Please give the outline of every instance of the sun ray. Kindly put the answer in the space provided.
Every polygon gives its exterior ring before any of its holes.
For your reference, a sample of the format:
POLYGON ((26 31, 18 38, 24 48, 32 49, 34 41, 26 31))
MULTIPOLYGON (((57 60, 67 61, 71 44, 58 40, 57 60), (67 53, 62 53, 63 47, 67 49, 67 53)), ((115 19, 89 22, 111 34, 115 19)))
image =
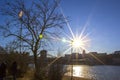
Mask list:
POLYGON ((60 4, 58 4, 60 11, 62 15, 63 16, 67 26, 72 36, 72 38, 75 38, 74 34, 72 30, 68 21, 65 16, 61 7, 60 4))
POLYGON ((105 65, 105 63, 94 55, 92 54, 90 54, 91 56, 104 65, 105 65))
MULTIPOLYGON (((85 35, 84 35, 86 28, 89 24, 89 16, 87 22, 86 23, 83 27, 82 31, 81 31, 80 35, 76 34, 74 34, 68 21, 63 12, 62 8, 58 2, 58 5, 58 6, 62 15, 63 16, 69 31, 70 31, 71 37, 66 34, 64 35, 66 35, 68 39, 67 40, 63 39, 60 41, 66 42, 68 43, 67 47, 68 46, 75 50, 80 49, 82 53, 82 50, 81 50, 84 46, 84 50, 87 44, 88 44, 90 40, 88 40, 87 36, 88 38, 88 33, 85 35)), ((57 2, 56 0, 55 1, 57 2)))
MULTIPOLYGON (((87 38, 89 38, 87 37, 91 34, 89 33, 88 33, 82 37, 81 40, 85 40, 87 38)), ((80 38, 80 37, 79 36, 79 38, 80 38)))
MULTIPOLYGON (((73 49, 73 51, 80 53, 78 52, 80 51, 81 53, 83 49, 86 50, 86 48, 88 45, 90 41, 89 37, 88 39, 89 33, 85 34, 87 35, 84 35, 87 27, 89 24, 89 19, 90 21, 89 16, 84 26, 83 25, 83 29, 81 31, 80 35, 73 33, 73 32, 69 23, 63 12, 62 8, 58 2, 58 6, 63 17, 64 17, 64 21, 65 21, 69 31, 70 31, 71 37, 65 33, 65 37, 66 35, 67 39, 62 38, 64 39, 57 39, 63 42, 64 42, 68 43, 67 47, 68 46, 73 49)), ((55 0, 55 1, 56 1, 57 0, 55 0)))
POLYGON ((72 40, 72 39, 68 34, 64 32, 65 36, 70 40, 72 40))
POLYGON ((68 48, 68 49, 63 52, 63 54, 64 54, 70 51, 71 49, 71 47, 68 48))
POLYGON ((86 27, 83 27, 83 28, 79 36, 79 38, 82 38, 85 31, 86 27))
MULTIPOLYGON (((60 56, 58 57, 52 61, 52 62, 47 65, 48 66, 44 68, 48 68, 50 66, 56 61, 63 56, 60 56)), ((71 47, 69 48, 66 50, 65 50, 63 54, 64 54, 69 51, 70 51, 71 47)))

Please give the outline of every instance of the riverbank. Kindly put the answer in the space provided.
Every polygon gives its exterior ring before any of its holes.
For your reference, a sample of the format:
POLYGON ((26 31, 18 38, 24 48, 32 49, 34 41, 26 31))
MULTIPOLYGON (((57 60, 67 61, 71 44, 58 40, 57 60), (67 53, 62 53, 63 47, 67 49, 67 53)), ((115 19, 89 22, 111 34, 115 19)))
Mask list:
MULTIPOLYGON (((73 79, 72 80, 91 80, 93 79, 88 79, 80 77, 73 77, 73 79)), ((62 80, 71 80, 71 77, 72 76, 64 76, 62 80)))
MULTIPOLYGON (((89 79, 78 77, 73 77, 73 79, 72 80, 91 80, 93 79, 89 79)), ((61 79, 64 80, 71 80, 71 78, 70 76, 65 76, 61 79)), ((17 79, 18 80, 30 80, 32 78, 28 77, 26 77, 17 79)))

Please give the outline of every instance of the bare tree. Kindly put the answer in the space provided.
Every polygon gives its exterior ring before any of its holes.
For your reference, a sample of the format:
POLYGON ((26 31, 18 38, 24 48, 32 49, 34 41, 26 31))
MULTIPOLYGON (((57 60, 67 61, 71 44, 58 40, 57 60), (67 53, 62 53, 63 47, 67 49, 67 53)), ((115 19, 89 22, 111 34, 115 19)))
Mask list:
POLYGON ((38 70, 37 55, 38 57, 39 50, 45 39, 45 37, 48 41, 50 35, 56 35, 56 33, 54 31, 59 28, 61 28, 63 27, 64 19, 62 15, 59 12, 57 8, 58 8, 58 3, 61 1, 51 0, 31 0, 28 2, 23 1, 25 0, 11 0, 13 1, 8 2, 10 1, 5 2, 4 6, 2 6, 0 7, 0 11, 1 15, 5 16, 7 19, 4 24, 5 25, 0 25, 0 29, 3 33, 5 37, 13 36, 17 38, 17 39, 22 41, 24 46, 25 44, 32 52, 34 56, 35 69, 36 73, 38 70))

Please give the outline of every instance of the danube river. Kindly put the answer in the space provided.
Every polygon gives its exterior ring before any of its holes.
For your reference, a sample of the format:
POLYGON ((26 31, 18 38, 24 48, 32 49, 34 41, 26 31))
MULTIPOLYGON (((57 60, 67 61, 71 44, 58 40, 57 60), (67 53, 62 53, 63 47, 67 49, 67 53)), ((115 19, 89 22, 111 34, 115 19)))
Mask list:
POLYGON ((73 76, 77 77, 86 78, 94 80, 120 80, 120 66, 108 66, 106 65, 102 66, 104 65, 100 66, 94 66, 80 65, 73 65, 73 67, 72 66, 70 65, 66 65, 65 67, 66 71, 65 75, 70 76, 71 76, 71 72, 73 72, 73 76), (72 67, 73 69, 72 71, 72 67))

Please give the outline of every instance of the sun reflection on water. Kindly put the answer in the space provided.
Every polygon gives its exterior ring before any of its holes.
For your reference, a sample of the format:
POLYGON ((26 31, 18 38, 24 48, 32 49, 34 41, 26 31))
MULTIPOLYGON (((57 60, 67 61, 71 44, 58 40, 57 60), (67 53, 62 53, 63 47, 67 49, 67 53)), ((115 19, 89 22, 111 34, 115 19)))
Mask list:
POLYGON ((67 73, 66 71, 65 75, 70 76, 71 76, 71 75, 72 67, 73 69, 73 76, 78 77, 84 77, 84 67, 83 66, 73 65, 73 67, 70 65, 68 66, 67 67, 67 73))
POLYGON ((82 76, 83 68, 79 66, 78 66, 74 66, 73 69, 73 76, 80 77, 84 77, 82 76))

